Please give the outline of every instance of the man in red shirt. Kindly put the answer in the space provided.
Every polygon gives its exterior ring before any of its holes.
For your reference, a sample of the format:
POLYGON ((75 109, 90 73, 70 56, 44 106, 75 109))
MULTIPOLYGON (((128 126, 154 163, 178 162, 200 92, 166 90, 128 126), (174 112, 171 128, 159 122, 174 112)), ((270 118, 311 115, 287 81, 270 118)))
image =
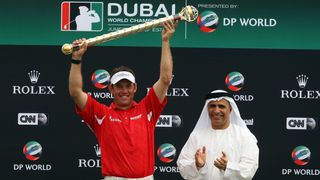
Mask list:
MULTIPOLYGON (((100 103, 83 91, 82 86, 81 60, 87 49, 87 43, 82 44, 80 49, 72 53, 72 63, 69 78, 69 92, 76 105, 76 112, 89 126, 95 134, 101 149, 102 173, 106 180, 123 180, 136 179, 153 180, 154 166, 154 134, 155 126, 160 114, 167 102, 166 95, 169 86, 172 79, 172 71, 173 67, 172 58, 170 47, 170 39, 175 30, 174 24, 170 22, 163 23, 164 29, 162 32, 162 50, 160 66, 160 77, 145 97, 138 103, 133 100, 137 87, 134 73, 130 68, 123 66, 114 69, 111 73, 110 85, 108 87, 114 98, 113 102, 108 106, 100 103)), ((74 45, 80 44, 86 39, 81 39, 73 42, 74 45)))

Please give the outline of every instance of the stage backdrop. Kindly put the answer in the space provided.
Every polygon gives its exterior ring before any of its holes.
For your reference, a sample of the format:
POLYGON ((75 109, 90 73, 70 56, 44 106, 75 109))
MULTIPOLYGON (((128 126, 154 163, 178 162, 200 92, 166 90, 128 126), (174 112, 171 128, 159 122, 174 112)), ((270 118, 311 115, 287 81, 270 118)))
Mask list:
MULTIPOLYGON (((101 173, 100 148, 92 132, 74 112, 74 105, 68 93, 68 77, 70 65, 70 56, 63 55, 60 49, 62 44, 81 37, 88 38, 170 14, 176 14, 186 3, 197 7, 202 18, 198 22, 188 23, 180 22, 172 42, 172 50, 174 61, 174 78, 168 92, 168 104, 161 115, 155 131, 155 180, 182 179, 176 164, 177 157, 195 125, 203 107, 205 94, 215 89, 224 89, 232 93, 239 107, 242 116, 249 128, 257 137, 260 150, 259 168, 254 178, 256 180, 282 179, 303 180, 318 180, 320 175, 319 158, 320 147, 316 138, 320 135, 319 130, 320 84, 318 83, 320 60, 318 9, 319 3, 308 0, 302 2, 288 1, 248 1, 244 2, 232 1, 132 1, 43 1, 31 0, 22 2, 13 1, 3 2, 1 6, 0 50, 1 68, 0 75, 3 85, 0 89, 3 105, 1 109, 3 126, 1 131, 2 167, 1 179, 79 179, 83 180, 102 179, 101 173), (90 30, 78 30, 74 20, 78 14, 77 7, 85 5, 99 15, 99 22, 93 23, 90 30), (25 150, 31 147, 41 147, 39 151, 34 151, 32 156, 25 150), (239 80, 235 83, 226 83, 229 79, 234 77, 239 80), (157 151, 169 150, 160 156, 157 151)), ((83 70, 84 90, 100 102, 109 104, 113 98, 107 89, 93 83, 92 78, 119 65, 127 65, 135 70, 138 86, 137 101, 144 97, 150 88, 158 80, 161 49, 161 27, 90 48, 83 59, 83 70)))

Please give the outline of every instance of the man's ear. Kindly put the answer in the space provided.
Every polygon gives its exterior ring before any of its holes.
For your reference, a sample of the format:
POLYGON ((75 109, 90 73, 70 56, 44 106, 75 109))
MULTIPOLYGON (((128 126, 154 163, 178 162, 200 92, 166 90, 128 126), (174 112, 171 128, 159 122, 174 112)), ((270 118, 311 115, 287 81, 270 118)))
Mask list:
POLYGON ((138 87, 137 83, 134 83, 135 89, 134 90, 134 94, 135 92, 136 94, 138 87))
POLYGON ((113 91, 113 85, 111 83, 108 85, 108 89, 111 94, 113 91))

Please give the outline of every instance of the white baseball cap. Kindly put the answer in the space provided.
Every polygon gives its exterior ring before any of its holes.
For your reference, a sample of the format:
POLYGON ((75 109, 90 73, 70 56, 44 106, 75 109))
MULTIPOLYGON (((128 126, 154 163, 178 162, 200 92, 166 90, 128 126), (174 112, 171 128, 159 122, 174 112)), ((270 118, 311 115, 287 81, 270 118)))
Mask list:
POLYGON ((133 74, 127 71, 120 71, 116 73, 111 77, 110 83, 111 81, 111 84, 115 84, 121 80, 124 79, 126 79, 133 83, 135 83, 135 78, 133 74))

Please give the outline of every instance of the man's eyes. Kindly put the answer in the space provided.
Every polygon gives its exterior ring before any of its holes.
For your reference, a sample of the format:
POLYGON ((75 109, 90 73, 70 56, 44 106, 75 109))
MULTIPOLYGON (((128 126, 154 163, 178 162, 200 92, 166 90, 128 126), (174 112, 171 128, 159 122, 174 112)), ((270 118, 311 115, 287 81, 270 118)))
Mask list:
POLYGON ((211 108, 216 108, 217 107, 221 109, 223 109, 227 106, 221 105, 210 105, 211 108))

